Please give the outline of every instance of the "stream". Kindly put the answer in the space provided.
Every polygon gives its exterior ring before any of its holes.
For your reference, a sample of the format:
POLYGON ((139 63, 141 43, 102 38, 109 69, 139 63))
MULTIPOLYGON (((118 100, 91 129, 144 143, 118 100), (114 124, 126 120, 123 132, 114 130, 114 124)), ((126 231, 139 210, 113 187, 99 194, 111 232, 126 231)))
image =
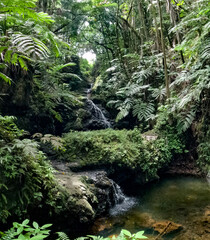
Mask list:
POLYGON ((165 178, 145 188, 136 189, 136 193, 137 197, 133 198, 125 197, 124 201, 118 204, 111 209, 109 215, 96 220, 91 230, 91 233, 100 235, 105 237, 120 233, 121 229, 126 229, 134 233, 141 230, 145 230, 145 235, 149 237, 149 239, 154 239, 158 236, 159 232, 154 230, 154 224, 170 221, 181 226, 179 230, 171 232, 158 239, 191 240, 210 239, 210 184, 206 179, 202 179, 191 177, 175 177, 171 178, 165 178))

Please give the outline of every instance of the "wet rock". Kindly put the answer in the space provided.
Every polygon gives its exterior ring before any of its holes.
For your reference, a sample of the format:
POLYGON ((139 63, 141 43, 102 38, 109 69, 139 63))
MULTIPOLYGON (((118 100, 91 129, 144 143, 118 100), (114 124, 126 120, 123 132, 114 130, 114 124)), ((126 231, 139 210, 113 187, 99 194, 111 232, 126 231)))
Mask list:
POLYGON ((65 190, 69 196, 68 202, 66 204, 67 206, 71 205, 71 211, 73 211, 80 223, 90 222, 95 216, 95 212, 93 206, 93 205, 96 201, 96 197, 95 196, 85 184, 83 183, 80 175, 76 175, 65 173, 67 174, 58 174, 57 173, 56 178, 60 186, 64 187, 65 190))
POLYGON ((161 222, 157 222, 154 224, 153 225, 154 230, 158 232, 162 235, 165 235, 169 233, 173 233, 179 231, 183 229, 182 225, 174 223, 175 222, 167 221, 159 221, 161 222))
POLYGON ((84 223, 88 222, 94 218, 95 214, 95 213, 92 207, 89 202, 85 199, 79 199, 76 203, 76 208, 78 209, 77 213, 80 218, 80 222, 83 223, 84 223))
POLYGON ((95 187, 95 194, 98 200, 97 205, 97 214, 99 215, 103 213, 107 212, 114 203, 114 192, 113 185, 112 181, 108 178, 105 171, 98 171, 100 172, 96 172, 96 174, 91 176, 89 174, 89 178, 91 178, 95 187))

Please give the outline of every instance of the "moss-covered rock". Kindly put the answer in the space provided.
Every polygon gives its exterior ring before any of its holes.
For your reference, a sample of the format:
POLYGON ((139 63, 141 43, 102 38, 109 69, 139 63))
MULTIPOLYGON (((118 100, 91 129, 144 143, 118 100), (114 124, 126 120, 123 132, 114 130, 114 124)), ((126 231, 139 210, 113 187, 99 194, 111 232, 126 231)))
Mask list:
MULTIPOLYGON (((131 174, 132 177, 137 179, 137 181, 142 182, 148 181, 157 177, 158 170, 159 170, 169 163, 172 159, 172 155, 173 147, 167 138, 161 137, 148 141, 142 138, 142 134, 138 129, 130 130, 117 130, 108 129, 104 130, 81 132, 70 132, 64 136, 66 151, 63 158, 70 162, 77 162, 81 167, 92 168, 101 168, 103 167, 107 169, 109 173, 113 173, 117 171, 127 175, 131 174)), ((181 146, 177 145, 174 147, 180 147, 181 146)))

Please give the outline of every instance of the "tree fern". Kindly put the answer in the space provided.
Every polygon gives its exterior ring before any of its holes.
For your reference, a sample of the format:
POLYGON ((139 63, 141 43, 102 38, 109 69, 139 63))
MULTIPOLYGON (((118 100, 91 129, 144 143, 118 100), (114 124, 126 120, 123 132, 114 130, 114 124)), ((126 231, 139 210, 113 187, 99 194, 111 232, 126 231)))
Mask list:
POLYGON ((200 56, 202 61, 203 61, 203 62, 208 64, 207 61, 210 61, 210 41, 206 41, 204 47, 202 48, 200 56))

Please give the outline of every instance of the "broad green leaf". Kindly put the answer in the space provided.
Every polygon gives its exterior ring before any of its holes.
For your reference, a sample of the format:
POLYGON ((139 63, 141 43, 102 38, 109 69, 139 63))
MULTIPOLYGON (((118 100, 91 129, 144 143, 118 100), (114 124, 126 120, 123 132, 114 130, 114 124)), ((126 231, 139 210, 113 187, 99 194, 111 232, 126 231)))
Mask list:
POLYGON ((23 225, 27 225, 29 223, 29 219, 27 219, 23 221, 22 224, 23 225))
POLYGON ((52 226, 52 224, 47 224, 43 225, 40 229, 44 229, 48 228, 52 226))
POLYGON ((37 229, 39 228, 39 226, 37 222, 33 222, 33 227, 37 229))
POLYGON ((10 78, 4 74, 0 72, 0 78, 1 78, 6 82, 10 84, 11 84, 12 79, 10 78))
POLYGON ((140 231, 135 234, 135 238, 136 238, 139 239, 137 238, 142 239, 146 239, 148 237, 143 236, 144 232, 145 231, 140 231))
POLYGON ((130 237, 133 235, 127 230, 124 229, 120 232, 123 234, 130 237))
POLYGON ((49 236, 45 235, 38 235, 33 237, 29 240, 41 240, 49 236))

